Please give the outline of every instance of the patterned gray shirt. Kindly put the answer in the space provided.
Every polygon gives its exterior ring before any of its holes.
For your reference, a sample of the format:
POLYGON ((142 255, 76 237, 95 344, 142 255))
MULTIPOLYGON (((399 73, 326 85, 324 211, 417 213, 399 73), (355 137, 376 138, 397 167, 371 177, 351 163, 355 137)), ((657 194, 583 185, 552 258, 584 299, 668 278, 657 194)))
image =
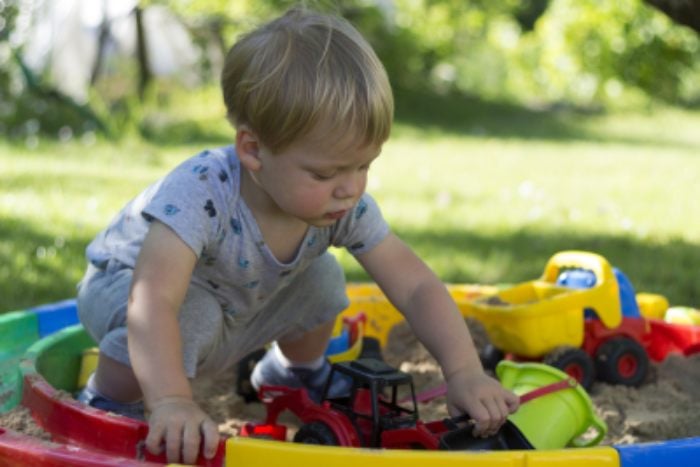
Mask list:
POLYGON ((133 268, 151 220, 156 219, 168 226, 194 251, 198 258, 191 281, 207 288, 220 302, 224 311, 242 318, 239 314, 252 315, 261 308, 280 290, 286 286, 316 258, 332 246, 346 247, 354 256, 371 250, 388 234, 389 229, 372 197, 365 193, 351 211, 331 226, 319 228, 311 225, 293 260, 288 263, 280 263, 269 250, 254 218, 240 195, 240 165, 233 145, 227 147, 205 151, 183 162, 165 177, 148 188, 125 206, 106 229, 99 234, 87 247, 87 259, 97 267, 104 268, 109 261, 116 261, 127 267, 133 268))

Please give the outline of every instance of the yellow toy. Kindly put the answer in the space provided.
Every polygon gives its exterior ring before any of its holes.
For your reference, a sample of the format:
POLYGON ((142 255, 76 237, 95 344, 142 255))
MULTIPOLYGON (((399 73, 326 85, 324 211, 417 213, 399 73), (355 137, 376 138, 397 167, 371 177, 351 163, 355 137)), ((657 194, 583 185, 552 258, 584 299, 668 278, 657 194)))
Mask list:
POLYGON ((581 347, 584 337, 584 309, 592 308, 606 327, 613 328, 621 323, 620 301, 618 287, 612 268, 602 256, 592 253, 577 251, 566 251, 555 254, 548 262, 541 278, 533 281, 524 282, 470 302, 469 313, 483 323, 493 344, 503 351, 524 357, 538 358, 561 346, 581 347), (595 274, 596 282, 592 288, 576 289, 557 285, 557 279, 564 270, 577 268, 589 270, 595 274))

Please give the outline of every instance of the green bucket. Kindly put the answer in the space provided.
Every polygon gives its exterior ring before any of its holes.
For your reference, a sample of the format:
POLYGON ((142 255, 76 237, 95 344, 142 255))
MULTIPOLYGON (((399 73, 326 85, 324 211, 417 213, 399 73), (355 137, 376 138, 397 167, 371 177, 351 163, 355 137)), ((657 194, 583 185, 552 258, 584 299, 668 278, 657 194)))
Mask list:
MULTIPOLYGON (((583 388, 577 384, 574 386, 532 399, 524 404, 513 414, 509 418, 520 430, 536 449, 558 449, 566 447, 586 447, 596 445, 601 441, 607 432, 607 425, 596 415, 591 399, 583 388), (582 436, 591 429, 595 431, 595 436, 582 436)), ((539 363, 518 363, 503 359, 496 368, 496 373, 503 386, 511 390, 517 395, 521 395, 541 387, 570 378, 567 374, 551 366, 539 363)))

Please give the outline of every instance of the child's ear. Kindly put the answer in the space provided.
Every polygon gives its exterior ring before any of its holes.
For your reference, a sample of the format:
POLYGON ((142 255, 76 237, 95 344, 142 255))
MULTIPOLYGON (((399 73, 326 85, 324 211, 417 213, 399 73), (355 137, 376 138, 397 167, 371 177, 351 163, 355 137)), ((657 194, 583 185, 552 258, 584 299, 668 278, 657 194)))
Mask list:
POLYGON ((261 166, 261 162, 259 156, 260 144, 256 134, 246 125, 241 125, 237 128, 236 137, 236 152, 243 167, 248 170, 255 171, 259 170, 261 166))

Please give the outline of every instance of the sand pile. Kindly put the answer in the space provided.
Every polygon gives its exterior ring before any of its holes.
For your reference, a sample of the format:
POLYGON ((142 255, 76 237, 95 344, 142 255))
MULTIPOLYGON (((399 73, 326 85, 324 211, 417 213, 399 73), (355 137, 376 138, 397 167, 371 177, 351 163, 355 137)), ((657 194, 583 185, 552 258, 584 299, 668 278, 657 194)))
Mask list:
MULTIPOLYGON (((590 393, 598 414, 608 423, 609 431, 603 442, 604 445, 637 443, 700 436, 700 355, 689 357, 671 356, 659 364, 653 364, 648 381, 640 389, 596 383, 590 393)), ((235 436, 246 421, 264 419, 265 412, 261 404, 247 404, 234 393, 235 381, 232 377, 198 383, 195 389, 197 399, 202 406, 219 424, 220 432, 235 436)), ((404 323, 393 328, 383 355, 389 364, 412 374, 417 392, 437 386, 442 383, 440 371, 436 363, 404 323)), ((0 416, 0 426, 36 436, 45 436, 31 420, 26 409, 19 408, 0 416)), ((438 398, 428 404, 421 405, 419 409, 422 420, 434 420, 447 416, 443 398, 438 398)), ((481 347, 485 342, 485 337, 478 323, 469 321, 476 345, 481 347)), ((296 421, 290 416, 281 420, 293 426, 296 421)))

